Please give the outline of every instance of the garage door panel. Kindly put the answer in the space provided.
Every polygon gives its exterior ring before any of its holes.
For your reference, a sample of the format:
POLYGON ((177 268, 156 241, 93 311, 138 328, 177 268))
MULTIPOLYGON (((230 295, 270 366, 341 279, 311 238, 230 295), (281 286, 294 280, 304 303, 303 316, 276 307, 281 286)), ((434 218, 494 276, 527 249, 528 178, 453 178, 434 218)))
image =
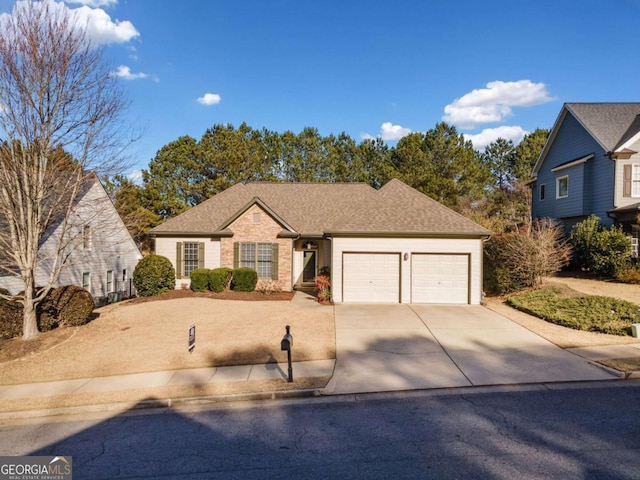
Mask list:
POLYGON ((412 254, 412 283, 411 287, 412 295, 412 303, 442 303, 465 304, 469 303, 469 256, 465 254, 412 254))
POLYGON ((387 303, 399 303, 400 270, 400 255, 384 253, 343 253, 343 301, 348 302, 387 303))

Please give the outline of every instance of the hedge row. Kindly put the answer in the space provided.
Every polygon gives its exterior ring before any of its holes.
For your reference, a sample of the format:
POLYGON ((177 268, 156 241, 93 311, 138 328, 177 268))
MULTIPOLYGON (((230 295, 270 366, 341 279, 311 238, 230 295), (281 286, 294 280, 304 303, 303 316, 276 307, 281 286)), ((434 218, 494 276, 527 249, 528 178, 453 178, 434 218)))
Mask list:
POLYGON ((248 268, 242 268, 232 269, 223 267, 214 269, 197 269, 192 272, 190 276, 191 282, 190 286, 191 290, 198 292, 212 291, 219 293, 229 289, 237 291, 251 292, 255 290, 258 280, 258 276, 255 270, 248 268))

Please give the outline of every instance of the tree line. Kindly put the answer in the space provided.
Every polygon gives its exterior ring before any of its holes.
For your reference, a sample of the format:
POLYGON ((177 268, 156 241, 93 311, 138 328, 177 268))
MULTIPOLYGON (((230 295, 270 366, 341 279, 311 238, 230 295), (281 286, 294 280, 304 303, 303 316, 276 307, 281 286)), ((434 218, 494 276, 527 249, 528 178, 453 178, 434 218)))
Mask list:
POLYGON ((392 148, 380 139, 366 139, 358 143, 346 133, 324 136, 315 128, 307 127, 297 134, 289 131, 283 133, 253 128, 243 122, 238 128, 230 124, 216 124, 205 132, 199 140, 189 136, 182 136, 159 149, 146 170, 142 170, 142 185, 137 184, 121 175, 108 178, 106 184, 118 210, 135 239, 142 244, 147 231, 167 219, 177 215, 237 183, 254 182, 364 182, 377 189, 392 178, 397 178, 421 192, 496 232, 502 232, 529 221, 530 211, 530 191, 526 184, 533 166, 546 140, 548 130, 538 129, 530 133, 516 146, 511 140, 498 139, 479 152, 455 127, 443 122, 425 132, 416 132, 403 137, 392 148))

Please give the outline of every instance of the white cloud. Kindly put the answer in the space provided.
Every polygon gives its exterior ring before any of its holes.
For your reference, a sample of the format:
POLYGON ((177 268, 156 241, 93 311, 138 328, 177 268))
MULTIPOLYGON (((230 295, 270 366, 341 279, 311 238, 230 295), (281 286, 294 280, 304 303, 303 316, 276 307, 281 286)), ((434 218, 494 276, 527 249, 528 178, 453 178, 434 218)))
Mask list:
MULTIPOLYGON (((52 0, 45 0, 38 5, 46 5, 51 11, 58 12, 65 12, 74 17, 78 27, 86 27, 87 38, 97 45, 104 45, 112 43, 122 43, 127 42, 141 35, 130 21, 112 21, 111 17, 103 10, 99 8, 91 8, 86 5, 104 5, 113 4, 112 0, 82 0, 78 3, 86 4, 76 9, 69 8, 66 4, 52 0)), ((25 8, 31 0, 18 0, 14 6, 15 9, 25 8)), ((5 13, 0 15, 0 22, 2 18, 7 18, 11 15, 5 13)))
POLYGON ((528 132, 519 126, 501 126, 496 128, 488 128, 477 134, 463 134, 465 139, 472 142, 476 150, 483 151, 487 145, 500 138, 508 140, 512 140, 516 146, 528 132))
POLYGON ((130 21, 120 21, 118 20, 112 21, 111 17, 103 10, 99 8, 91 8, 87 6, 83 6, 79 8, 71 11, 76 13, 78 21, 86 23, 87 33, 90 39, 98 44, 123 43, 127 42, 141 35, 130 21))
POLYGON ((118 0, 64 0, 68 3, 75 4, 80 4, 88 6, 93 8, 100 7, 107 7, 118 4, 118 0))
POLYGON ((216 105, 214 104, 219 104, 221 100, 221 96, 219 94, 209 93, 205 93, 203 96, 198 98, 197 101, 201 104, 207 106, 216 105))
POLYGON ((445 114, 442 119, 461 128, 473 128, 478 124, 499 122, 512 115, 512 107, 531 106, 547 102, 552 100, 544 83, 534 83, 527 79, 514 82, 495 81, 487 83, 486 88, 476 89, 455 100, 444 108, 445 114))
MULTIPOLYGON (((385 141, 395 141, 413 132, 409 128, 403 127, 399 125, 394 125, 390 122, 386 122, 381 125, 380 131, 376 137, 380 138, 385 141)), ((367 133, 363 133, 359 136, 363 139, 374 139, 377 138, 367 133)))
POLYGON ((142 72, 132 73, 129 66, 120 65, 114 72, 111 72, 111 75, 127 80, 134 80, 147 78, 149 75, 142 72))

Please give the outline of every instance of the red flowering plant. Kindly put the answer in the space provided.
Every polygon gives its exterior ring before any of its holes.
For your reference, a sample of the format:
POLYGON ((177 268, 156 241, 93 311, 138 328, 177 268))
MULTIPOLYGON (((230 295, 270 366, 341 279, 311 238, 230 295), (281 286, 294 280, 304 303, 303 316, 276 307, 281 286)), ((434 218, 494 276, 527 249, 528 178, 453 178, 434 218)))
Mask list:
POLYGON ((325 267, 320 270, 320 274, 315 278, 316 295, 319 302, 331 302, 331 292, 330 288, 331 284, 328 269, 329 268, 325 267))

